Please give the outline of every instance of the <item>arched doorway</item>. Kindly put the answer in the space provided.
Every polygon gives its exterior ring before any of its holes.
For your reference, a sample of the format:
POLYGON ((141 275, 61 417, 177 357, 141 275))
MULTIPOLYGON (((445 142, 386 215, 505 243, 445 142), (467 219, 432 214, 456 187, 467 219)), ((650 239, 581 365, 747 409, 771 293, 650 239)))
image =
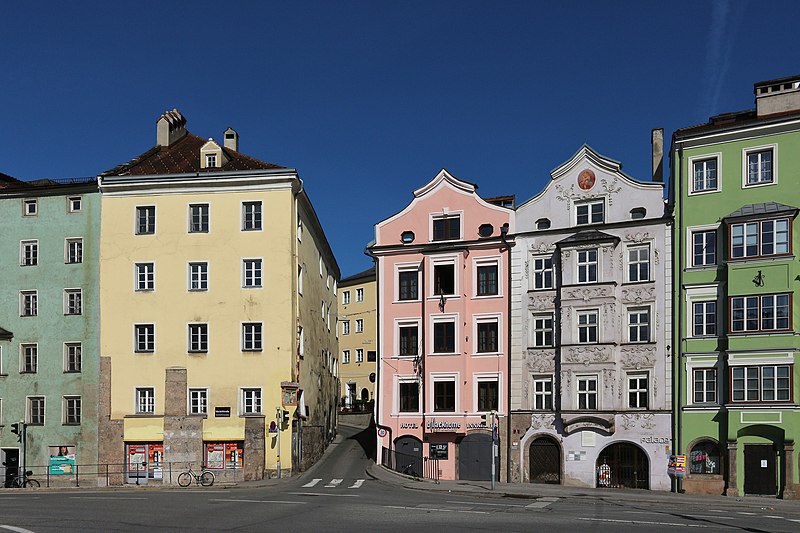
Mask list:
MULTIPOLYGON (((492 437, 490 433, 479 432, 469 434, 460 441, 458 450, 459 456, 459 479, 464 480, 475 480, 486 481, 492 479, 492 437)), ((495 479, 499 481, 499 458, 495 458, 495 479)))
POLYGON ((649 489, 649 461, 645 452, 635 444, 622 442, 609 445, 599 454, 596 465, 597 481, 598 488, 608 487, 615 488, 630 488, 649 489))
POLYGON ((423 473, 422 467, 423 463, 422 454, 422 442, 416 437, 406 435, 400 437, 395 441, 394 460, 394 470, 403 473, 417 477, 421 477, 423 473))
POLYGON ((362 388, 361 393, 361 399, 364 403, 365 402, 369 401, 369 392, 367 388, 362 388))
POLYGON ((531 483, 557 484, 561 484, 561 450, 559 444, 553 439, 549 437, 543 436, 537 438, 531 443, 529 451, 529 468, 530 474, 529 479, 531 483))

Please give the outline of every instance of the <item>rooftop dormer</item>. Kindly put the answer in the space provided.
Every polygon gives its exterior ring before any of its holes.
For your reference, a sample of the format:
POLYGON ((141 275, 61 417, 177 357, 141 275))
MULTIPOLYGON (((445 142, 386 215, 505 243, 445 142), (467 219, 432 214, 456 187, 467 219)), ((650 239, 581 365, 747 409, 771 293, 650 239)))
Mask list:
POLYGON ((221 168, 228 162, 228 158, 220 145, 215 142, 211 137, 200 149, 200 169, 213 168, 221 168))

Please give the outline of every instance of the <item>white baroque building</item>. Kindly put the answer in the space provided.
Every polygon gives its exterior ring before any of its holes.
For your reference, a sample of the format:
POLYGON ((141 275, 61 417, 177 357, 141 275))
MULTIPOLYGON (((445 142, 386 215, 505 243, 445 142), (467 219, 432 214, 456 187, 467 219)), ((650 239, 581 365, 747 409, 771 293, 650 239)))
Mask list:
POLYGON ((663 199, 663 184, 660 180, 660 150, 654 182, 638 182, 622 172, 620 163, 601 156, 585 144, 572 158, 551 172, 552 179, 541 193, 517 207, 516 245, 512 251, 511 417, 508 442, 509 476, 511 482, 557 483, 576 486, 670 489, 667 464, 671 453, 671 413, 670 284, 671 230, 663 199))

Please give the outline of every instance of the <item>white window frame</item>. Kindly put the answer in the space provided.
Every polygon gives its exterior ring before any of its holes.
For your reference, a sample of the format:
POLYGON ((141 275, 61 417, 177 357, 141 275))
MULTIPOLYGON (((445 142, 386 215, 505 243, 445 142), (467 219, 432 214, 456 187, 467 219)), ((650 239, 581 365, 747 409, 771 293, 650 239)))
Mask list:
POLYGON ((402 375, 394 374, 394 390, 395 392, 392 407, 392 417, 417 417, 422 414, 422 409, 423 403, 422 399, 423 389, 417 376, 413 375, 402 375), (400 384, 415 383, 417 384, 418 400, 417 399, 418 407, 417 411, 400 411, 400 384))
POLYGON ((251 200, 249 201, 243 201, 241 209, 241 231, 263 231, 263 202, 260 200, 251 200), (248 211, 249 208, 253 208, 252 210, 248 211))
POLYGON ((79 426, 82 422, 82 399, 80 395, 62 395, 62 425, 79 426), (71 415, 77 419, 70 420, 71 415), (77 402, 77 410, 76 407, 75 402, 77 402))
POLYGON ((356 288, 355 291, 355 301, 359 303, 364 301, 364 289, 362 288, 356 288))
POLYGON ((533 290, 552 290, 555 285, 555 272, 554 265, 555 261, 553 255, 535 255, 531 256, 530 263, 531 269, 529 286, 533 290), (541 274, 542 280, 542 284, 540 287, 537 283, 537 274, 541 274), (549 285, 545 284, 548 272, 549 270, 550 283, 549 285), (550 267, 546 268, 546 263, 549 259, 550 263, 550 267), (541 261, 541 268, 536 264, 541 261))
POLYGON ((429 354, 436 355, 452 355, 461 353, 460 332, 459 314, 455 313, 451 313, 449 314, 445 314, 429 315, 429 322, 430 332, 429 339, 429 354), (435 350, 435 325, 438 323, 454 323, 454 352, 439 352, 435 350))
POLYGON ((650 392, 651 388, 650 381, 650 377, 648 372, 631 372, 626 375, 626 403, 627 409, 636 410, 645 410, 649 409, 650 403, 650 392), (632 405, 631 398, 631 394, 636 394, 636 405, 632 405), (642 393, 644 394, 645 405, 639 405, 642 393), (641 387, 641 380, 644 379, 645 387, 643 390, 641 387), (636 383, 632 383, 635 379, 636 383))
POLYGON ((601 224, 605 223, 605 216, 606 212, 605 207, 605 199, 596 199, 594 200, 584 201, 575 203, 574 218, 574 226, 581 226, 601 224), (593 221, 594 216, 593 206, 600 205, 601 207, 601 221, 593 221), (580 214, 579 211, 583 207, 587 208, 586 218, 587 216, 587 222, 581 223, 579 221, 580 214))
POLYGON ((304 352, 305 350, 304 328, 301 324, 300 326, 298 326, 299 330, 298 339, 298 354, 301 359, 303 359, 305 354, 304 352))
MULTIPOLYGON (((490 412, 485 410, 479 410, 479 383, 486 382, 497 382, 497 392, 498 396, 497 401, 497 407, 496 412, 502 413, 504 412, 502 378, 502 372, 482 372, 482 373, 473 373, 473 384, 472 388, 473 392, 473 403, 472 408, 474 413, 483 413, 490 412)), ((459 386, 457 382, 455 386, 459 386)))
POLYGON ((77 213, 82 211, 82 196, 72 196, 67 198, 67 213, 77 213))
POLYGON ((394 288, 394 303, 413 302, 419 302, 422 297, 421 288, 421 271, 419 263, 400 263, 395 265, 394 288), (400 299, 400 278, 401 272, 416 272, 417 278, 416 288, 417 296, 415 299, 400 299))
POLYGON ((216 168, 217 166, 217 153, 206 153, 205 156, 205 168, 216 168))
POLYGON ((187 411, 189 415, 208 415, 209 397, 209 388, 205 387, 189 387, 187 393, 187 411))
POLYGON ((532 312, 530 314, 528 346, 532 348, 549 348, 554 347, 555 339, 555 320, 554 313, 544 313, 532 312), (538 342, 537 334, 541 334, 543 341, 542 343, 538 342), (546 343, 546 337, 549 330, 550 342, 546 343), (550 322, 549 328, 546 327, 546 320, 550 322), (536 324, 540 321, 543 321, 541 327, 536 324))
POLYGON ((188 233, 210 233, 210 204, 205 202, 201 202, 199 203, 192 203, 188 204, 188 233), (197 209, 198 211, 199 220, 198 229, 195 228, 195 217, 194 210, 197 209))
POLYGON ((19 368, 20 374, 25 373, 32 374, 38 372, 38 343, 20 343, 19 347, 20 353, 19 368), (27 363, 29 356, 27 352, 28 349, 31 349, 30 358, 31 363, 30 368, 27 367, 27 363))
POLYGON ((187 290, 190 292, 203 292, 209 290, 209 261, 191 261, 187 263, 187 290), (197 287, 193 287, 196 283, 197 287))
POLYGON ((600 248, 587 248, 575 250, 576 266, 576 283, 581 284, 586 284, 597 283, 600 278, 600 248), (592 264, 595 268, 595 274, 593 280, 590 275, 592 264), (594 252, 595 257, 594 261, 590 260, 589 257, 590 252, 594 252), (582 281, 581 277, 582 269, 585 273, 586 280, 582 281), (585 260, 582 260, 581 255, 586 254, 585 260))
POLYGON ((29 217, 30 216, 38 216, 38 199, 25 198, 22 202, 22 208, 23 216, 29 217))
POLYGON ((363 333, 364 331, 364 320, 362 319, 356 319, 355 322, 355 333, 363 333))
POLYGON ((442 212, 431 214, 429 218, 429 242, 452 242, 460 240, 464 238, 464 210, 450 211, 445 208, 442 212), (434 225, 434 221, 443 220, 453 218, 457 218, 459 222, 459 235, 455 238, 435 239, 434 225))
MULTIPOLYGON (((694 226, 686 228, 686 241, 687 243, 686 254, 687 261, 686 268, 694 268, 698 269, 705 268, 715 268, 720 260, 720 251, 719 224, 694 226), (713 231, 714 253, 714 262, 710 263, 695 264, 694 247, 694 234, 709 233, 713 231)), ((708 253, 704 251, 703 256, 705 261, 708 257, 708 253)))
POLYGON ((601 339, 600 332, 600 311, 596 308, 591 309, 581 309, 576 311, 576 334, 575 341, 579 344, 595 344, 599 343, 601 339), (581 328, 585 328, 587 332, 587 341, 581 341, 580 338, 581 328), (596 340, 588 340, 592 336, 590 335, 592 327, 593 329, 594 327, 596 340), (593 324, 587 318, 592 315, 596 318, 593 324), (582 316, 586 316, 587 320, 585 324, 580 323, 582 316))
POLYGON ((637 343, 635 344, 649 343, 653 337, 652 309, 646 305, 645 307, 630 307, 626 309, 626 325, 627 333, 626 338, 628 343, 637 343), (634 316, 642 317, 644 315, 646 318, 646 322, 632 322, 634 316), (643 339, 639 338, 644 326, 647 338, 643 339), (632 335, 633 328, 636 328, 636 336, 632 335))
POLYGON ((487 313, 485 314, 476 314, 472 316, 472 346, 473 356, 496 356, 502 354, 504 349, 503 342, 503 336, 502 313, 487 313), (497 332, 497 350, 484 352, 479 352, 479 338, 478 325, 487 323, 492 323, 496 324, 497 332))
POLYGON ((778 144, 767 144, 765 145, 743 148, 742 151, 742 188, 746 189, 765 186, 776 185, 778 182, 778 144), (771 181, 763 182, 749 183, 749 168, 748 159, 751 154, 760 153, 760 152, 771 151, 771 181))
POLYGON ((154 205, 138 205, 133 209, 135 210, 134 231, 134 235, 155 235, 157 226, 157 207, 154 205), (140 226, 140 210, 144 210, 145 214, 151 207, 153 211, 152 228, 148 216, 144 226, 140 226), (140 229, 144 229, 144 231, 140 231, 140 229))
POLYGON ((402 318, 394 320, 394 353, 398 358, 407 359, 413 359, 419 356, 421 352, 421 320, 418 318, 402 318), (401 335, 400 333, 402 328, 416 328, 417 334, 417 353, 412 355, 401 355, 401 335))
POLYGON ((63 353, 64 357, 63 362, 63 373, 82 373, 82 344, 79 340, 74 342, 63 342, 63 353), (73 360, 77 361, 76 368, 72 368, 71 361, 73 360))
POLYGON ((38 266, 39 251, 38 247, 39 243, 38 239, 20 240, 20 266, 38 266), (28 255, 30 254, 31 262, 27 262, 28 255), (30 253, 26 252, 30 249, 30 253))
POLYGON ((83 304, 83 294, 81 288, 64 288, 64 315, 73 316, 82 315, 84 307, 83 304))
POLYGON ((209 327, 208 323, 189 323, 187 326, 187 351, 190 353, 208 353, 210 350, 210 340, 209 327))
POLYGON ((626 280, 631 283, 651 282, 653 276, 650 251, 652 247, 648 244, 640 244, 627 246, 625 256, 626 280), (639 280, 640 270, 640 265, 646 265, 647 273, 647 277, 639 280), (633 279, 631 275, 631 266, 637 265, 636 274, 637 279, 633 279), (642 250, 645 252, 645 257, 643 262, 641 255, 642 250), (631 255, 634 251, 638 256, 632 259, 631 255))
POLYGON ((241 262, 242 266, 242 289, 258 289, 263 288, 263 279, 264 275, 263 258, 255 257, 253 258, 243 258, 241 262), (253 264, 252 268, 248 265, 253 264))
POLYGON ((689 383, 691 404, 709 404, 716 405, 719 401, 719 374, 717 366, 711 367, 689 367, 690 385, 689 383), (702 390, 698 390, 695 373, 702 373, 702 390), (714 382, 714 389, 713 393, 708 390, 706 384, 710 382, 714 382), (703 401, 697 401, 696 396, 699 392, 702 395, 703 401), (708 379, 708 373, 713 373, 713 380, 708 379), (708 397, 713 394, 713 398, 709 401, 708 397))
POLYGON ((78 237, 76 238, 65 238, 65 264, 78 264, 83 263, 83 238, 78 237))
POLYGON ((429 375, 430 388, 429 389, 430 413, 435 415, 447 413, 450 414, 454 414, 459 412, 461 404, 460 372, 431 372, 429 375), (454 411, 435 411, 435 384, 438 382, 447 382, 451 380, 454 384, 454 411))
POLYGON ((717 337, 719 333, 719 322, 717 315, 719 308, 718 301, 715 294, 713 298, 689 300, 689 305, 690 337, 694 338, 717 337), (703 319, 702 323, 698 323, 696 319, 695 306, 702 306, 702 313, 703 319), (713 315, 713 323, 706 322, 706 319, 709 314, 707 307, 710 303, 714 305, 713 315), (695 327, 699 325, 704 331, 700 334, 695 333, 695 327), (713 325, 713 332, 708 332, 709 325, 713 325))
POLYGON ((305 267, 302 265, 298 265, 298 293, 301 297, 303 294, 304 279, 305 271, 305 267))
POLYGON ((241 387, 239 396, 240 400, 240 413, 242 416, 255 415, 263 415, 263 391, 261 387, 241 387), (252 405, 258 409, 248 409, 248 404, 252 405))
POLYGON ((155 387, 151 386, 137 386, 134 390, 134 413, 142 415, 152 415, 156 413, 155 404, 156 400, 155 387))
POLYGON ((134 263, 134 292, 151 292, 155 290, 155 261, 147 261, 145 262, 138 262, 134 263))
MULTIPOLYGON (((695 156, 688 159, 687 179, 687 186, 688 196, 693 196, 714 193, 722 191, 722 155, 720 151, 715 153, 709 153, 695 156), (695 164, 703 163, 714 160, 716 164, 716 187, 712 189, 695 189, 695 164)), ((704 183, 707 183, 707 174, 704 173, 704 183)))
POLYGON ((350 335, 350 321, 348 320, 341 320, 342 331, 342 335, 350 335))
POLYGON ((345 364, 350 364, 351 360, 350 354, 350 350, 348 349, 342 351, 342 363, 345 364))
POLYGON ((19 317, 33 317, 38 316, 38 290, 23 290, 19 291, 19 317))
POLYGON ((358 348, 354 351, 356 352, 355 357, 355 362, 358 363, 363 363, 364 361, 364 349, 362 348, 358 348))
MULTIPOLYGON (((460 278, 459 274, 461 266, 459 260, 459 256, 454 254, 431 257, 429 259, 430 268, 429 279, 429 289, 428 297, 437 299, 443 296, 447 299, 456 298, 460 296, 460 278), (453 265, 453 291, 448 294, 437 294, 435 284, 435 271, 437 266, 445 266, 448 265, 453 265)), ((421 288, 418 287, 418 295, 421 288)))
POLYGON ((576 400, 575 409, 579 411, 597 411, 601 409, 600 378, 598 374, 590 374, 588 375, 577 375, 575 380, 576 384, 576 400), (587 387, 582 389, 582 383, 587 383, 594 382, 595 386, 593 391, 587 387), (587 407, 580 407, 581 403, 581 395, 586 395, 587 407), (592 396, 594 397, 595 403, 595 407, 588 407, 592 396))
POLYGON ((46 396, 38 395, 31 395, 26 397, 25 423, 32 426, 42 426, 46 425, 46 415, 47 407, 46 409, 47 400, 46 396), (38 403, 41 402, 41 409, 38 411, 41 417, 41 421, 38 420, 34 421, 33 412, 33 406, 34 402, 38 403))
POLYGON ((133 349, 134 353, 156 353, 156 340, 155 323, 134 323, 133 349), (145 342, 143 344, 139 343, 141 339, 145 342))
POLYGON ((554 380, 552 375, 532 375, 531 380, 531 410, 538 411, 553 411, 555 406, 554 387, 554 380), (538 383, 545 384, 549 384, 549 390, 538 390, 537 385, 538 383), (537 407, 537 401, 540 397, 542 401, 542 408, 537 407), (546 406, 548 397, 549 398, 550 408, 546 406))
POLYGON ((263 351, 263 339, 264 333, 263 326, 263 322, 241 322, 241 351, 246 352, 259 352, 263 351), (252 337, 248 343, 248 336, 252 337))
POLYGON ((501 274, 502 272, 502 260, 500 256, 484 257, 477 258, 472 262, 473 290, 473 298, 478 298, 482 299, 489 298, 499 298, 503 296, 503 286, 501 274), (480 279, 479 278, 479 269, 482 267, 492 267, 493 265, 496 270, 496 294, 479 294, 480 279))
POLYGON ((350 291, 348 290, 343 290, 342 293, 342 304, 345 305, 349 305, 351 301, 350 295, 350 291))

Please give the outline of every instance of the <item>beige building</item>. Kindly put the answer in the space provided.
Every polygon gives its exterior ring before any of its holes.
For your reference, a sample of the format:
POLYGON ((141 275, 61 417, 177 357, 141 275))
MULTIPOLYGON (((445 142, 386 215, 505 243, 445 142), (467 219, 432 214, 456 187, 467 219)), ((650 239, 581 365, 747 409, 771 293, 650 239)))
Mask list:
POLYGON ((342 402, 340 407, 350 410, 357 410, 365 407, 365 403, 374 399, 374 387, 376 367, 377 343, 376 317, 377 313, 376 284, 375 267, 341 280, 339 291, 339 317, 340 377, 342 402))

